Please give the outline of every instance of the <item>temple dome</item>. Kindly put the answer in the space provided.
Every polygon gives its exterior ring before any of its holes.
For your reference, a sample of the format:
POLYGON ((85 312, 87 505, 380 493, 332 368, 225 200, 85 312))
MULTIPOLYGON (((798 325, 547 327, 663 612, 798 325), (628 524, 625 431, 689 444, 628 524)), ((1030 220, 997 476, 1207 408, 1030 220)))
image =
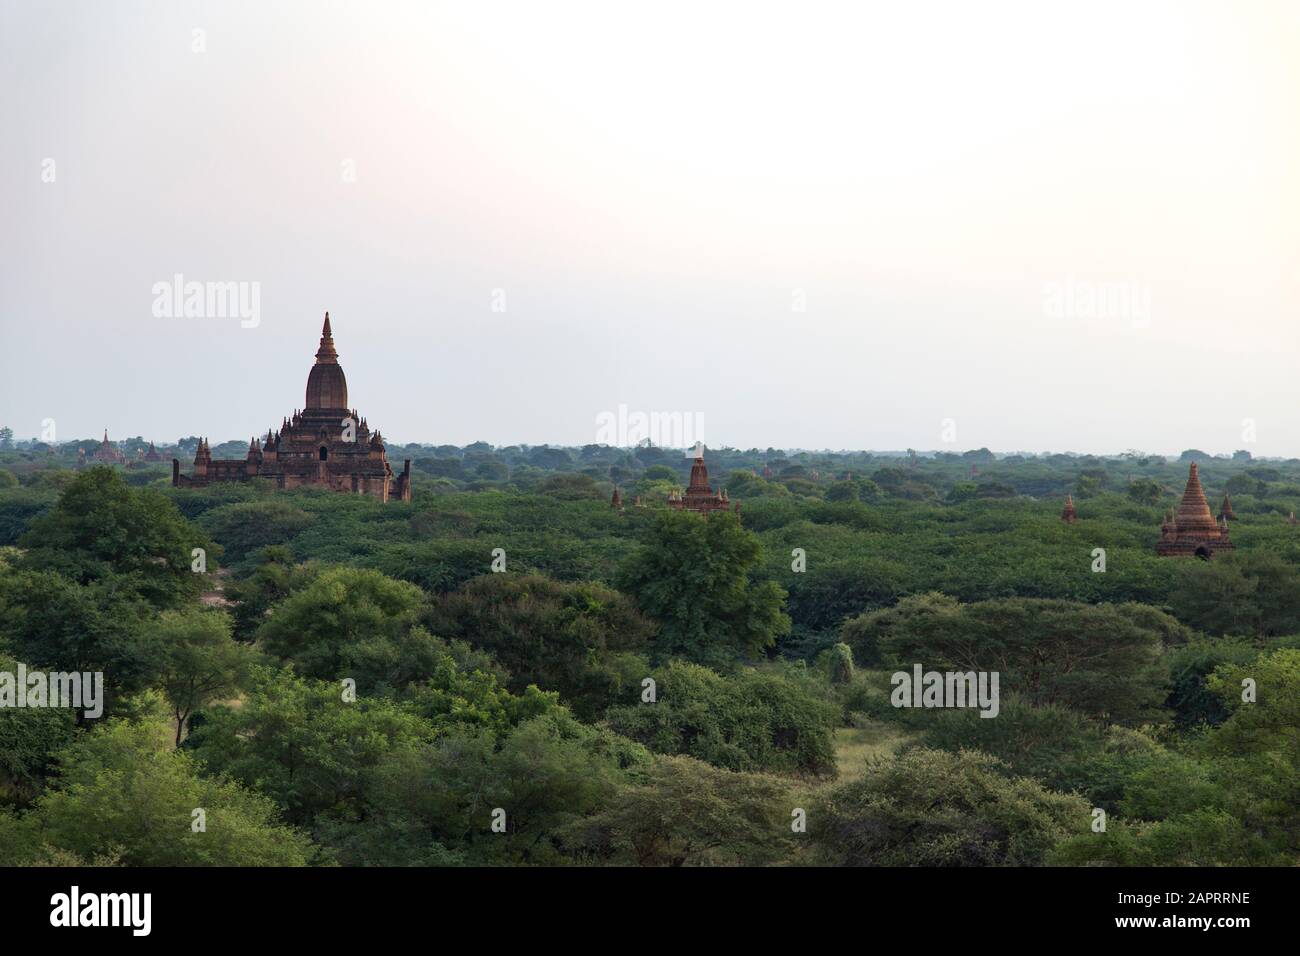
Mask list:
POLYGON ((316 355, 316 363, 310 371, 306 391, 306 409, 348 409, 347 385, 345 375, 337 359, 337 353, 333 343, 329 317, 326 312, 319 349, 316 355))

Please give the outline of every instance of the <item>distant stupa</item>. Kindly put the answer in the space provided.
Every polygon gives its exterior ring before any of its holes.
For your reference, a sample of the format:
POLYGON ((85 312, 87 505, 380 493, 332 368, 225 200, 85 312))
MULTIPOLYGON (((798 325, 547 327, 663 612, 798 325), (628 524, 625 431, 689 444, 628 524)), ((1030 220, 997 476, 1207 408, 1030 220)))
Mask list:
POLYGON ((686 510, 706 513, 729 510, 740 511, 740 504, 730 502, 727 491, 714 492, 709 484, 707 468, 704 459, 704 447, 698 444, 693 452, 694 458, 688 486, 684 494, 680 494, 675 491, 671 493, 667 502, 669 507, 678 510, 686 510))
POLYGON ((1077 519, 1077 512, 1071 495, 1067 493, 1067 497, 1063 511, 1061 515, 1061 520, 1068 524, 1074 523, 1077 519))
POLYGON ((103 440, 92 456, 98 462, 108 464, 126 464, 126 456, 119 450, 117 446, 109 441, 107 430, 105 428, 103 440))
POLYGON ((1199 478, 1197 462, 1191 462, 1188 481, 1176 514, 1167 514, 1161 528, 1161 537, 1156 547, 1157 555, 1211 558, 1216 552, 1235 549, 1229 539, 1227 521, 1217 524, 1211 512, 1199 478))

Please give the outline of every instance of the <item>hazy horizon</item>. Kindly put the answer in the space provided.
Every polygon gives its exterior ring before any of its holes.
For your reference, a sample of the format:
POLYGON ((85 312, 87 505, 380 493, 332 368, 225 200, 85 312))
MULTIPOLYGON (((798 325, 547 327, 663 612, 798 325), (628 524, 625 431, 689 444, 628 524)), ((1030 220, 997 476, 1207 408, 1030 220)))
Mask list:
POLYGON ((1069 449, 1080 454, 1248 450, 1257 457, 1300 457, 1300 328, 1300 5, 1285 2, 1103 3, 1076 10, 1026 2, 847 6, 659 5, 641 12, 601 5, 65 3, 51 9, 0 0, 5 145, 0 154, 0 423, 25 440, 55 424, 55 438, 208 435, 215 442, 263 433, 300 406, 327 309, 353 406, 394 442, 583 445, 599 441, 600 416, 627 409, 692 417, 706 445, 790 449, 1069 449), (182 281, 256 288, 257 314, 170 315, 159 288, 182 281))

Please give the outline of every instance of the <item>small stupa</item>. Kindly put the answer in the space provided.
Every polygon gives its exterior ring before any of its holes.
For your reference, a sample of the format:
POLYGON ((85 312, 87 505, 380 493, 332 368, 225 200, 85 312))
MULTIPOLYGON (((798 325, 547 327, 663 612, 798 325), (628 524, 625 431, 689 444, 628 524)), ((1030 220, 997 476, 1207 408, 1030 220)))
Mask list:
POLYGON ((1067 524, 1075 523, 1077 519, 1077 512, 1071 494, 1067 494, 1065 505, 1060 519, 1067 524))

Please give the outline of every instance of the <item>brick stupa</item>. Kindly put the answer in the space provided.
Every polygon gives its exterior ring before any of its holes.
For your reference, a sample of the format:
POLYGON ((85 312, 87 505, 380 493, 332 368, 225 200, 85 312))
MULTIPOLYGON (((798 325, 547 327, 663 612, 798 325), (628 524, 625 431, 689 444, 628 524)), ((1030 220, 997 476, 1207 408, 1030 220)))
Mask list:
POLYGON ((103 440, 93 454, 94 461, 105 464, 126 464, 126 457, 117 446, 109 441, 107 430, 105 429, 103 440))
MULTIPOLYGON (((703 445, 696 446, 689 484, 684 495, 676 492, 671 493, 667 503, 670 508, 705 513, 729 510, 732 506, 725 489, 715 493, 708 482, 708 474, 703 455, 703 445)), ((736 502, 733 509, 738 513, 741 506, 736 502)))
POLYGON ((1155 549, 1158 555, 1209 558, 1219 551, 1232 550, 1235 546, 1229 541, 1227 521, 1216 523, 1211 511, 1199 478, 1197 463, 1190 464, 1189 478, 1176 514, 1167 514, 1161 528, 1161 538, 1155 549))
POLYGON ((1077 519, 1077 512, 1071 495, 1067 494, 1066 502, 1060 519, 1067 524, 1073 524, 1077 519))

